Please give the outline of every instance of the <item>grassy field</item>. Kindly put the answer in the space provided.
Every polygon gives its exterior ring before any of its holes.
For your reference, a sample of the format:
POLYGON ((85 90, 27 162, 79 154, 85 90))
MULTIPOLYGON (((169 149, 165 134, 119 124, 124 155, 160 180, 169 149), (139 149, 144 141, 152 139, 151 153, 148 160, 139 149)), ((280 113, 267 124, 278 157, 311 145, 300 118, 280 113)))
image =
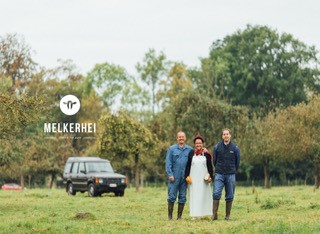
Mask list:
MULTIPOLYGON (((60 189, 49 190, 45 189, 33 189, 22 191, 0 191, 0 233, 309 233, 320 233, 320 199, 319 201, 320 191, 316 191, 310 186, 296 186, 292 187, 275 187, 268 190, 262 188, 236 187, 236 196, 231 214, 232 220, 224 221, 225 201, 220 201, 219 220, 213 222, 209 217, 193 221, 189 216, 189 209, 186 205, 182 220, 167 221, 167 215, 166 188, 143 188, 140 192, 136 193, 133 188, 127 189, 124 197, 116 197, 112 194, 108 194, 101 197, 91 198, 84 194, 79 193, 75 196, 68 196, 64 190, 60 189)), ((174 212, 176 218, 177 205, 174 212)))

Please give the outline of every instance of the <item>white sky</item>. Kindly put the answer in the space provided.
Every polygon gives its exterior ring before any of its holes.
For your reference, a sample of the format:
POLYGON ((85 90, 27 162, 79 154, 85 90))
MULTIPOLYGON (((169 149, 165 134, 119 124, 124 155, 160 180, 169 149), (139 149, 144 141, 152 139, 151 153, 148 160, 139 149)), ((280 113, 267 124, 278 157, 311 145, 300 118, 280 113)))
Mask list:
POLYGON ((315 0, 185 0, 0 0, 0 36, 10 33, 17 33, 24 36, 26 42, 35 52, 32 57, 39 64, 48 68, 52 68, 58 65, 57 59, 72 59, 80 71, 84 75, 98 63, 107 62, 122 66, 131 74, 136 73, 135 65, 142 60, 149 48, 154 48, 157 52, 163 51, 169 60, 183 62, 189 66, 200 66, 199 58, 207 56, 212 42, 218 39, 222 39, 240 29, 244 29, 247 24, 267 25, 281 33, 286 32, 309 45, 313 45, 320 49, 320 1, 315 0))

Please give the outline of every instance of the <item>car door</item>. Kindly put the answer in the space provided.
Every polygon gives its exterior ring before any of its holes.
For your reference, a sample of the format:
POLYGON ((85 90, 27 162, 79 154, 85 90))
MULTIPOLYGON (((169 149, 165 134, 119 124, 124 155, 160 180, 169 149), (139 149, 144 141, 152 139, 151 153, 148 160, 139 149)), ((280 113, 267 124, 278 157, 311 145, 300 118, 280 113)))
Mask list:
POLYGON ((78 177, 79 189, 83 191, 87 190, 87 177, 86 173, 85 164, 84 162, 80 162, 79 164, 78 177))
POLYGON ((73 187, 75 191, 79 191, 80 187, 79 185, 78 174, 79 163, 78 162, 74 162, 72 166, 70 177, 73 185, 73 187))

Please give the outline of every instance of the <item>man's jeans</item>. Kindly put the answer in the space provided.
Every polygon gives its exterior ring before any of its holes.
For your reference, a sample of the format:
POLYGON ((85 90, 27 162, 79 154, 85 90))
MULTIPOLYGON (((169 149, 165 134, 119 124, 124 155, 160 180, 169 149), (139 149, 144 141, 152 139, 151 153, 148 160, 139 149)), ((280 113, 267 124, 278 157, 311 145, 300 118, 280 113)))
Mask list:
POLYGON ((234 199, 235 183, 235 174, 225 175, 216 173, 215 176, 214 182, 213 197, 214 200, 220 200, 222 193, 223 187, 225 187, 225 199, 226 201, 230 201, 234 199))
POLYGON ((186 194, 187 184, 183 176, 180 178, 175 178, 174 183, 170 183, 172 182, 168 181, 168 202, 172 202, 173 204, 176 200, 177 196, 178 193, 178 203, 183 204, 187 203, 186 202, 186 194))

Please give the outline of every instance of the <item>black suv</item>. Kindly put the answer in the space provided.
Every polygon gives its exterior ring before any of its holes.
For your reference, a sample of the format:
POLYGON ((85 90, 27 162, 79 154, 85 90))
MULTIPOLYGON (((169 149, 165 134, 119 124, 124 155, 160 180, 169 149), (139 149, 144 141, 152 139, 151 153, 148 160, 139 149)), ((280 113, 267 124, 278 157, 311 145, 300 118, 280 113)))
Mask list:
POLYGON ((112 192, 117 196, 123 196, 126 186, 126 177, 123 175, 115 173, 109 161, 98 157, 69 157, 67 161, 64 169, 63 178, 63 182, 66 187, 66 190, 69 195, 76 195, 77 191, 83 192, 88 191, 88 195, 91 197, 99 196, 103 193, 107 193, 112 192))

